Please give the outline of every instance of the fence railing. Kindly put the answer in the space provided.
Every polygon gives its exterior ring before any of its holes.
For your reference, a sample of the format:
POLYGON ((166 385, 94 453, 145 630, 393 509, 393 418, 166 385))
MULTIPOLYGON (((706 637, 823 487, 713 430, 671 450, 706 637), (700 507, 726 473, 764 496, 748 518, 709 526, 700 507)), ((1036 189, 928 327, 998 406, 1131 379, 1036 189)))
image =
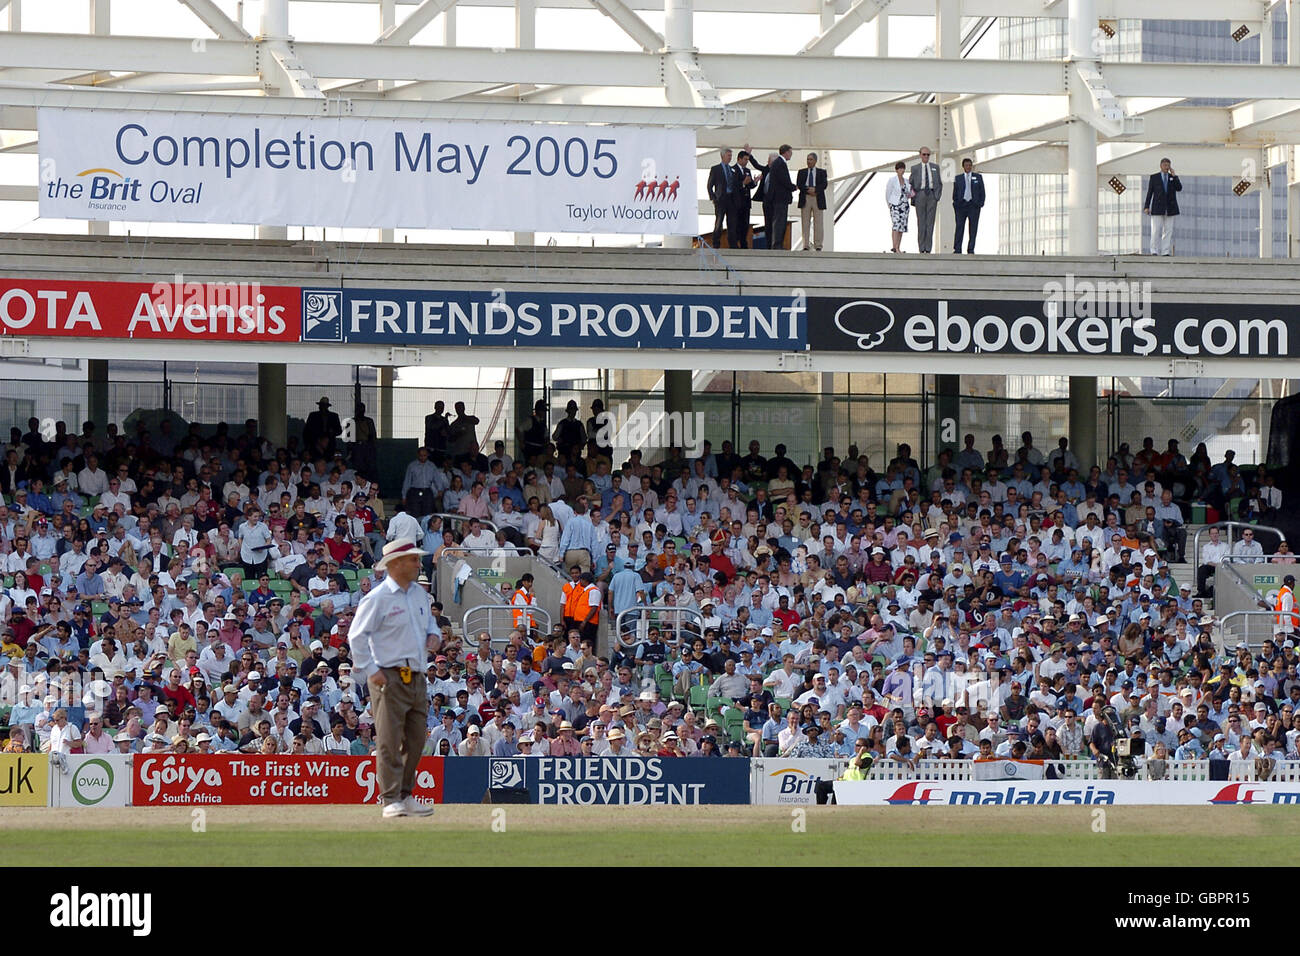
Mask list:
POLYGON ((494 648, 507 645, 509 632, 517 627, 533 630, 545 636, 550 634, 552 626, 552 617, 546 609, 533 604, 526 608, 510 604, 495 605, 480 605, 466 611, 463 618, 462 629, 467 641, 480 632, 486 631, 494 648))
POLYGON ((1220 652, 1225 654, 1228 647, 1233 646, 1240 641, 1244 641, 1252 652, 1259 650, 1264 640, 1273 637, 1276 629, 1277 612, 1266 610, 1255 610, 1251 611, 1234 611, 1223 615, 1217 622, 1218 641, 1220 652))
MULTIPOLYGON (((453 525, 453 531, 462 523, 467 523, 472 519, 468 516, 455 513, 433 513, 422 517, 419 521, 420 527, 427 532, 432 518, 438 518, 453 525)), ((498 528, 491 520, 479 518, 480 524, 487 530, 495 534, 498 528)))
POLYGON ((644 606, 638 606, 621 611, 615 618, 615 637, 620 647, 629 648, 647 642, 651 627, 657 627, 665 644, 675 649, 684 637, 688 640, 703 634, 703 618, 699 611, 689 608, 644 606))
MULTIPOLYGON (((1276 536, 1279 542, 1285 538, 1285 534, 1279 529, 1271 526, 1250 524, 1246 522, 1232 521, 1224 521, 1211 525, 1204 525, 1196 531, 1193 537, 1193 567, 1198 569, 1201 565, 1200 557, 1202 537, 1206 535, 1212 527, 1227 531, 1227 543, 1230 547, 1235 543, 1234 529, 1249 529, 1255 532, 1262 531, 1276 536)), ((1266 563, 1270 559, 1266 553, 1264 557, 1255 558, 1229 557, 1228 560, 1240 563, 1266 563)))

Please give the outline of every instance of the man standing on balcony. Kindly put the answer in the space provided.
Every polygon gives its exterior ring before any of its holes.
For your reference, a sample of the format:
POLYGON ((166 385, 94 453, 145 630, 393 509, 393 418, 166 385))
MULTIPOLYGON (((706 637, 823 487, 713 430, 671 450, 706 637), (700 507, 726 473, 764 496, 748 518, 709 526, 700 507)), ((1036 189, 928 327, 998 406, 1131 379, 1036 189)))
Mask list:
MULTIPOLYGON (((934 227, 938 203, 942 195, 943 186, 938 167, 936 163, 931 162, 931 150, 927 147, 920 147, 920 163, 912 167, 909 178, 914 194, 912 202, 917 214, 917 230, 918 252, 926 254, 931 253, 934 227)), ((982 457, 976 465, 983 465, 982 457)))
POLYGON ((1180 214, 1177 193, 1182 190, 1181 181, 1173 172, 1171 162, 1167 157, 1160 160, 1160 171, 1151 175, 1145 199, 1143 212, 1151 217, 1150 255, 1172 256, 1173 240, 1173 217, 1180 214))

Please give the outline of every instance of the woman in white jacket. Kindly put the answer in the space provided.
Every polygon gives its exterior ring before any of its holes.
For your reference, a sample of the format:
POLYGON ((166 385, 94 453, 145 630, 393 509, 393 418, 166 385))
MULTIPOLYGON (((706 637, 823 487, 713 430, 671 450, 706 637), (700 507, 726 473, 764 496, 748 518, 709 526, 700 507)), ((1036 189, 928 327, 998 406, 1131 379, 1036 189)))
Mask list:
POLYGON ((906 164, 901 161, 895 163, 895 177, 886 182, 886 201, 890 211, 891 223, 892 253, 901 253, 901 240, 907 230, 910 213, 910 202, 914 195, 911 185, 904 178, 906 164))

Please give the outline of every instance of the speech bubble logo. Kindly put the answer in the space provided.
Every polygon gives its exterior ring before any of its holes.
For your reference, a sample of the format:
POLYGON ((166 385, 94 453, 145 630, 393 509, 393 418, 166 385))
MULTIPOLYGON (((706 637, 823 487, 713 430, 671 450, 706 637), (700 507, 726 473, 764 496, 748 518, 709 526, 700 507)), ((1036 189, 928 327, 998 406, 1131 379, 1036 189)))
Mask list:
POLYGON ((895 320, 894 314, 889 308, 878 302, 867 300, 860 300, 845 304, 837 310, 834 319, 837 328, 846 335, 856 339, 859 349, 870 350, 882 344, 886 335, 893 327, 895 320))

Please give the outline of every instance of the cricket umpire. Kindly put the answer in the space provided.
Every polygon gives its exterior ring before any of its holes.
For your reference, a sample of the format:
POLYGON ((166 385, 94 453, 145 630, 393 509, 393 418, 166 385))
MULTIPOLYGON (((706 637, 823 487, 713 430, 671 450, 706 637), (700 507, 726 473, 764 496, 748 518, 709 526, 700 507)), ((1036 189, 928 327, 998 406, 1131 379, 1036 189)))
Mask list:
POLYGON ((376 769, 384 818, 432 814, 435 808, 412 796, 414 780, 427 735, 428 702, 425 673, 427 637, 438 631, 427 593, 417 583, 424 551, 411 539, 400 539, 387 544, 374 568, 387 571, 386 578, 361 600, 348 636, 356 673, 367 681, 376 728, 376 769))

